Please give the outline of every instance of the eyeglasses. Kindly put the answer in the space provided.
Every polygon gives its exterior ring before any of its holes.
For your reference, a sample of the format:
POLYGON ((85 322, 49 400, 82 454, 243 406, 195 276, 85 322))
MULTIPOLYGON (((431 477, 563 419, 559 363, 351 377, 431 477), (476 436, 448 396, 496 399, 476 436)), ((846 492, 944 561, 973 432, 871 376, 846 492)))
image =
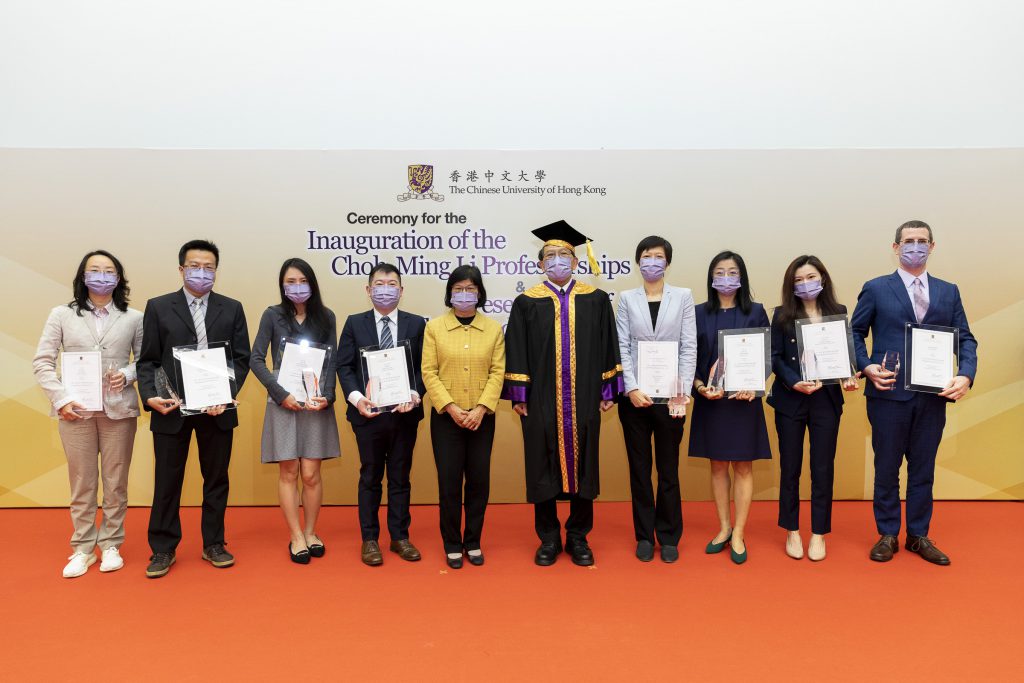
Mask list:
POLYGON ((917 239, 905 239, 900 242, 901 245, 929 245, 931 242, 931 240, 924 238, 917 239))
POLYGON ((214 273, 218 270, 216 266, 207 266, 202 264, 194 263, 189 263, 184 266, 187 269, 199 269, 204 271, 208 273, 214 273))

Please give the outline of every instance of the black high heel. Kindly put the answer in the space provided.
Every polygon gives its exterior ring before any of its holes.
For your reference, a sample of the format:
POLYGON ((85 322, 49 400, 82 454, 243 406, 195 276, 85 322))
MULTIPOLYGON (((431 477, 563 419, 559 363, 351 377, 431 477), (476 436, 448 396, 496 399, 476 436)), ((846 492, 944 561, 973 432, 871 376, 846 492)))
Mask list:
POLYGON ((297 553, 292 552, 292 545, 289 541, 288 548, 289 554, 291 559, 294 563, 303 564, 305 565, 310 563, 311 552, 307 549, 303 549, 297 553))

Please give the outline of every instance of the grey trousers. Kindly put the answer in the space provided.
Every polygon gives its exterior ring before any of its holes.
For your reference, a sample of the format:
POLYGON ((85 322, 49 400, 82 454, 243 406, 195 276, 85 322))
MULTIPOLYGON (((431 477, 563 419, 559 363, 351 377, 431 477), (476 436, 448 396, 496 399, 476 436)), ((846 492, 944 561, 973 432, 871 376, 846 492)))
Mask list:
POLYGON ((137 425, 137 418, 112 419, 98 413, 89 419, 72 421, 58 420, 58 429, 67 458, 71 493, 70 511, 74 529, 71 546, 73 552, 93 553, 98 544, 102 551, 109 547, 119 547, 124 541, 124 524, 127 506, 127 483, 137 425), (101 475, 103 490, 103 518, 100 528, 96 526, 97 499, 101 475))

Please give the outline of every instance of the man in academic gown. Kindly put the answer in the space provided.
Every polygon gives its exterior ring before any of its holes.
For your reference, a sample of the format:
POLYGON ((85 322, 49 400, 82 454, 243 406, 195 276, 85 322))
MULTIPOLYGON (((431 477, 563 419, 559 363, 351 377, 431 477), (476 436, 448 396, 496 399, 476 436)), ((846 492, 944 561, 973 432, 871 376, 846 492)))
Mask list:
POLYGON ((608 293, 573 279, 579 263, 574 248, 587 242, 590 272, 600 275, 587 238, 562 220, 532 231, 545 243, 538 257, 548 279, 519 295, 513 303, 506 334, 506 373, 502 398, 511 400, 516 413, 521 417, 524 441, 527 499, 535 505, 535 528, 541 542, 534 561, 541 566, 553 565, 563 548, 556 499, 570 500, 570 514, 566 522, 566 547, 576 565, 589 566, 595 562, 586 538, 593 525, 593 501, 599 494, 599 441, 602 412, 611 409, 615 397, 624 390, 615 322, 608 293))

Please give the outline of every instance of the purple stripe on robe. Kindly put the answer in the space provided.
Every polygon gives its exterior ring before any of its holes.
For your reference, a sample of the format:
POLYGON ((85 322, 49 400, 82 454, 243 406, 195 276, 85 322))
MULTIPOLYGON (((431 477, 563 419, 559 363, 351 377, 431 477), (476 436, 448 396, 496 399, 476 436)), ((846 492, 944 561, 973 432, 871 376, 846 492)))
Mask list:
POLYGON ((502 399, 509 400, 515 403, 526 403, 528 400, 528 387, 523 385, 514 385, 506 383, 503 388, 501 396, 502 399))
POLYGON ((575 425, 573 421, 573 409, 574 399, 572 389, 571 356, 571 332, 569 310, 569 295, 575 284, 574 279, 567 286, 563 295, 549 282, 545 283, 557 294, 560 304, 561 352, 561 367, 562 393, 561 397, 562 404, 563 422, 562 426, 568 488, 568 493, 577 494, 575 453, 573 448, 575 429, 575 425))
POLYGON ((625 388, 623 376, 619 374, 615 377, 605 381, 602 387, 602 400, 608 401, 613 399, 618 395, 624 393, 625 388))

